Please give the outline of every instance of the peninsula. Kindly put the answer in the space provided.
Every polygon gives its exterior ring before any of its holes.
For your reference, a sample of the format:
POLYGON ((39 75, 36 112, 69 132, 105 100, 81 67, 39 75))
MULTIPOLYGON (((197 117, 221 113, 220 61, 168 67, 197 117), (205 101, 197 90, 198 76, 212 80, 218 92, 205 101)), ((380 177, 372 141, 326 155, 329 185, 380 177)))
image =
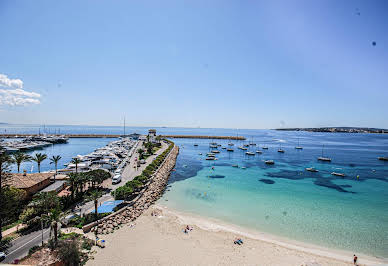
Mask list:
POLYGON ((279 128, 275 130, 284 131, 300 131, 317 132, 321 132, 340 133, 371 133, 384 134, 388 133, 388 129, 373 128, 361 127, 321 127, 317 128, 279 128))

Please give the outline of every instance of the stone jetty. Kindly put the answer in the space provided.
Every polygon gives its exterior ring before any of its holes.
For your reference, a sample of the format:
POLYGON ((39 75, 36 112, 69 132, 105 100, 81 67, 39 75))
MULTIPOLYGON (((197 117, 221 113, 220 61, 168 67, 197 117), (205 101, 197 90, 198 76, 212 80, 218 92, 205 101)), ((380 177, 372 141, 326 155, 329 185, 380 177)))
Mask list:
POLYGON ((95 232, 98 234, 108 234, 126 224, 130 224, 146 210, 156 201, 160 198, 164 191, 172 169, 175 167, 176 159, 180 149, 175 145, 163 163, 154 175, 145 191, 134 201, 132 205, 124 208, 110 215, 95 223, 90 227, 84 227, 84 231, 89 231, 95 232))

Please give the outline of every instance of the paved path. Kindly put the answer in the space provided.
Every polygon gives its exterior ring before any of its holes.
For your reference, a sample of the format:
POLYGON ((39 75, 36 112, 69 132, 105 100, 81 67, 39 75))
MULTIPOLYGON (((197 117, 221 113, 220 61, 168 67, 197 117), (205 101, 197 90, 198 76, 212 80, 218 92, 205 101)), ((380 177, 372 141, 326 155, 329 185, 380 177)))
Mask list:
MULTIPOLYGON (((136 176, 140 175, 145 168, 159 155, 165 151, 168 147, 168 144, 164 142, 160 143, 162 144, 161 149, 157 150, 155 154, 150 156, 146 159, 146 163, 141 165, 140 167, 136 168, 137 162, 139 155, 136 150, 143 146, 143 141, 139 141, 136 147, 135 146, 135 151, 132 155, 127 165, 124 169, 122 173, 122 181, 117 184, 111 184, 109 188, 113 190, 117 189, 119 187, 124 186, 126 182, 133 180, 136 176)), ((86 203, 81 207, 82 214, 89 213, 94 211, 94 202, 91 201, 86 203)), ((110 194, 103 195, 99 200, 99 206, 106 201, 114 200, 113 196, 109 193, 110 194)), ((80 214, 80 208, 76 211, 80 214)))

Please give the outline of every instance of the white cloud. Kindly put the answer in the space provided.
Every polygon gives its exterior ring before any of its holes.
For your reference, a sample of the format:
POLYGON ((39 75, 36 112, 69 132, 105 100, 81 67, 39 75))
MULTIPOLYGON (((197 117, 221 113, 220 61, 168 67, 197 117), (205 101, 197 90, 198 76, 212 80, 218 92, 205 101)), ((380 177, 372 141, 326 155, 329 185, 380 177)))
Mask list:
POLYGON ((7 88, 5 89, 0 89, 0 105, 17 106, 23 106, 31 104, 40 104, 40 100, 38 99, 42 96, 40 94, 35 92, 31 92, 23 90, 23 81, 19 79, 9 79, 5 74, 0 74, 0 86, 7 88))
POLYGON ((9 76, 2 74, 0 74, 0 86, 13 88, 18 89, 22 89, 23 87, 23 81, 19 79, 11 79, 7 77, 9 76))

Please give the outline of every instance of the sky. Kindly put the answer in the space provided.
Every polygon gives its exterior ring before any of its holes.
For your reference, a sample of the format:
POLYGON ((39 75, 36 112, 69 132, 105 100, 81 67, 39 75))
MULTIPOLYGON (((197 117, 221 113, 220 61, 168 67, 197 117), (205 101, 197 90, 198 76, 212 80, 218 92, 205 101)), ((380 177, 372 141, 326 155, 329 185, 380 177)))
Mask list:
POLYGON ((242 1, 238 0, 152 1, 112 1, 90 0, 45 1, 0 0, 0 122, 24 124, 109 125, 121 125, 125 116, 127 126, 147 126, 245 128, 258 129, 288 127, 356 126, 388 128, 388 1, 382 0, 324 0, 300 0, 242 1))

